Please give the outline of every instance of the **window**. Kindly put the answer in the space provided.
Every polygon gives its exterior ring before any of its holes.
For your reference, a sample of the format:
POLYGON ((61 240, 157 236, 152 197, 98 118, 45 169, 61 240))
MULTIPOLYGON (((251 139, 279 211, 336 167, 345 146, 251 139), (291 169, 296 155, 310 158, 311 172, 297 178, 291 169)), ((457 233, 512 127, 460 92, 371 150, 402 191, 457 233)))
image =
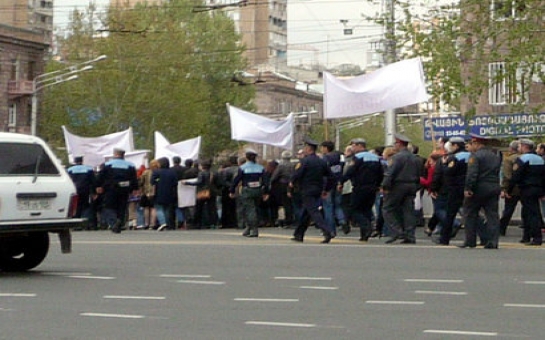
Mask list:
POLYGON ((523 71, 522 69, 503 62, 499 62, 489 64, 489 82, 490 86, 489 91, 489 105, 505 105, 518 103, 523 100, 527 101, 528 96, 526 82, 523 71))
POLYGON ((491 7, 492 14, 494 19, 498 20, 507 19, 518 19, 523 18, 527 8, 526 4, 526 0, 492 0, 491 7))
POLYGON ((14 102, 13 104, 9 105, 8 112, 8 127, 16 127, 17 115, 17 106, 14 102))
POLYGON ((0 152, 3 156, 3 160, 0 166, 0 175, 33 175, 37 174, 46 175, 58 175, 59 171, 41 145, 36 144, 0 143, 0 152))

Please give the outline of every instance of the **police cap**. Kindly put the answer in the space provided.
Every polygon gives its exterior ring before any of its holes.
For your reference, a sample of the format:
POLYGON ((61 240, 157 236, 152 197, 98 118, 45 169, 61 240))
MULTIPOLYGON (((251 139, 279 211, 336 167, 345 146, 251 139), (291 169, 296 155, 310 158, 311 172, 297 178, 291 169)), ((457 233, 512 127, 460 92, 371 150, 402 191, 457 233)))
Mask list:
POLYGON ((257 151, 252 148, 246 148, 245 150, 245 154, 248 155, 256 155, 256 156, 258 155, 257 151))
POLYGON ((533 141, 529 139, 523 138, 525 139, 520 139, 519 142, 521 145, 526 145, 530 147, 531 148, 533 148, 535 145, 533 141))
POLYGON ((359 145, 357 144, 361 145, 364 145, 365 147, 366 143, 366 140, 362 138, 354 138, 356 139, 352 139, 350 142, 351 146, 353 144, 359 145))
POLYGON ((486 141, 490 138, 486 136, 481 136, 477 134, 473 133, 470 133, 469 136, 471 137, 471 141, 474 142, 484 143, 486 141))
POLYGON ((407 144, 411 141, 407 136, 400 134, 394 134, 394 139, 395 137, 396 142, 400 142, 406 144, 407 144))
POLYGON ((307 137, 304 138, 304 143, 315 148, 320 144, 317 141, 313 140, 307 136, 307 137))
POLYGON ((290 159, 292 156, 292 152, 291 152, 287 150, 286 150, 282 152, 281 157, 284 159, 290 159))
POLYGON ((465 143, 465 139, 462 137, 460 137, 456 136, 458 137, 453 137, 449 139, 449 143, 450 142, 453 144, 458 144, 465 143))
POLYGON ((113 150, 114 155, 115 154, 119 154, 123 155, 125 154, 125 150, 124 149, 119 147, 115 147, 113 150))

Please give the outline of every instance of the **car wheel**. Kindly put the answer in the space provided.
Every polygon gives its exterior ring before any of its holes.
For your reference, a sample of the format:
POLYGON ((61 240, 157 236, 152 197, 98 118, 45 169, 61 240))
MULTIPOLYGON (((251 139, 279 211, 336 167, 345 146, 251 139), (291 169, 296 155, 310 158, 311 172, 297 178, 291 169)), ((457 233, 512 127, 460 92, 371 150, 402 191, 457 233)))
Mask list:
POLYGON ((0 238, 0 270, 13 272, 26 271, 36 267, 45 259, 49 249, 49 236, 47 232, 34 232, 24 235, 5 238, 0 238))

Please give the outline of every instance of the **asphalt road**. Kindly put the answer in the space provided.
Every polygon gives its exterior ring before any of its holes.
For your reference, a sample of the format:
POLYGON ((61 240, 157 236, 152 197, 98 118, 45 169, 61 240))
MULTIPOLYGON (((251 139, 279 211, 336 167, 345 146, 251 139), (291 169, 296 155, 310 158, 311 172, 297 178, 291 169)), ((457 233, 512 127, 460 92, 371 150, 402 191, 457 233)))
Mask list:
POLYGON ((0 339, 298 339, 476 339, 487 338, 510 339, 543 339, 543 319, 545 315, 545 275, 542 270, 545 248, 519 246, 520 230, 512 227, 498 250, 470 249, 435 246, 421 233, 416 245, 384 245, 384 239, 374 239, 366 244, 358 243, 356 233, 336 238, 328 245, 319 244, 320 238, 316 230, 311 229, 304 245, 289 241, 291 230, 262 229, 258 239, 242 238, 236 229, 171 232, 129 231, 116 235, 106 231, 73 233, 73 254, 63 256, 55 239, 48 257, 36 270, 24 274, 0 273, 0 339))

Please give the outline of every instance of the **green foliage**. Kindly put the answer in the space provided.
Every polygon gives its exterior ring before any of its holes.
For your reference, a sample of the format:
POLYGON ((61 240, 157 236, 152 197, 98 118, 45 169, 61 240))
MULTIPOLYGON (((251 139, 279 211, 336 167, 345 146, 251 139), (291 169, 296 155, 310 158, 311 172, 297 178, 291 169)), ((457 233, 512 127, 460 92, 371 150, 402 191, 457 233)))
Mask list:
MULTIPOLYGON (((66 57, 67 64, 76 64, 90 60, 99 55, 107 55, 107 59, 93 65, 93 70, 80 73, 78 80, 44 90, 42 102, 41 121, 48 123, 39 125, 39 134, 53 142, 62 139, 60 125, 66 125, 73 133, 90 137, 116 132, 132 126, 135 136, 136 148, 153 149, 153 132, 158 131, 173 143, 199 136, 203 137, 203 156, 208 157, 236 145, 230 138, 229 120, 225 104, 230 103, 238 107, 248 108, 254 96, 254 89, 250 86, 239 86, 231 81, 234 73, 245 68, 240 39, 234 28, 234 23, 221 12, 192 13, 193 6, 203 2, 186 0, 173 0, 160 5, 141 4, 132 9, 110 7, 105 16, 101 19, 106 28, 96 24, 94 8, 90 7, 86 12, 75 11, 71 23, 72 35, 61 41, 66 57)), ((62 69, 66 64, 52 62, 48 67, 48 71, 62 69)))

